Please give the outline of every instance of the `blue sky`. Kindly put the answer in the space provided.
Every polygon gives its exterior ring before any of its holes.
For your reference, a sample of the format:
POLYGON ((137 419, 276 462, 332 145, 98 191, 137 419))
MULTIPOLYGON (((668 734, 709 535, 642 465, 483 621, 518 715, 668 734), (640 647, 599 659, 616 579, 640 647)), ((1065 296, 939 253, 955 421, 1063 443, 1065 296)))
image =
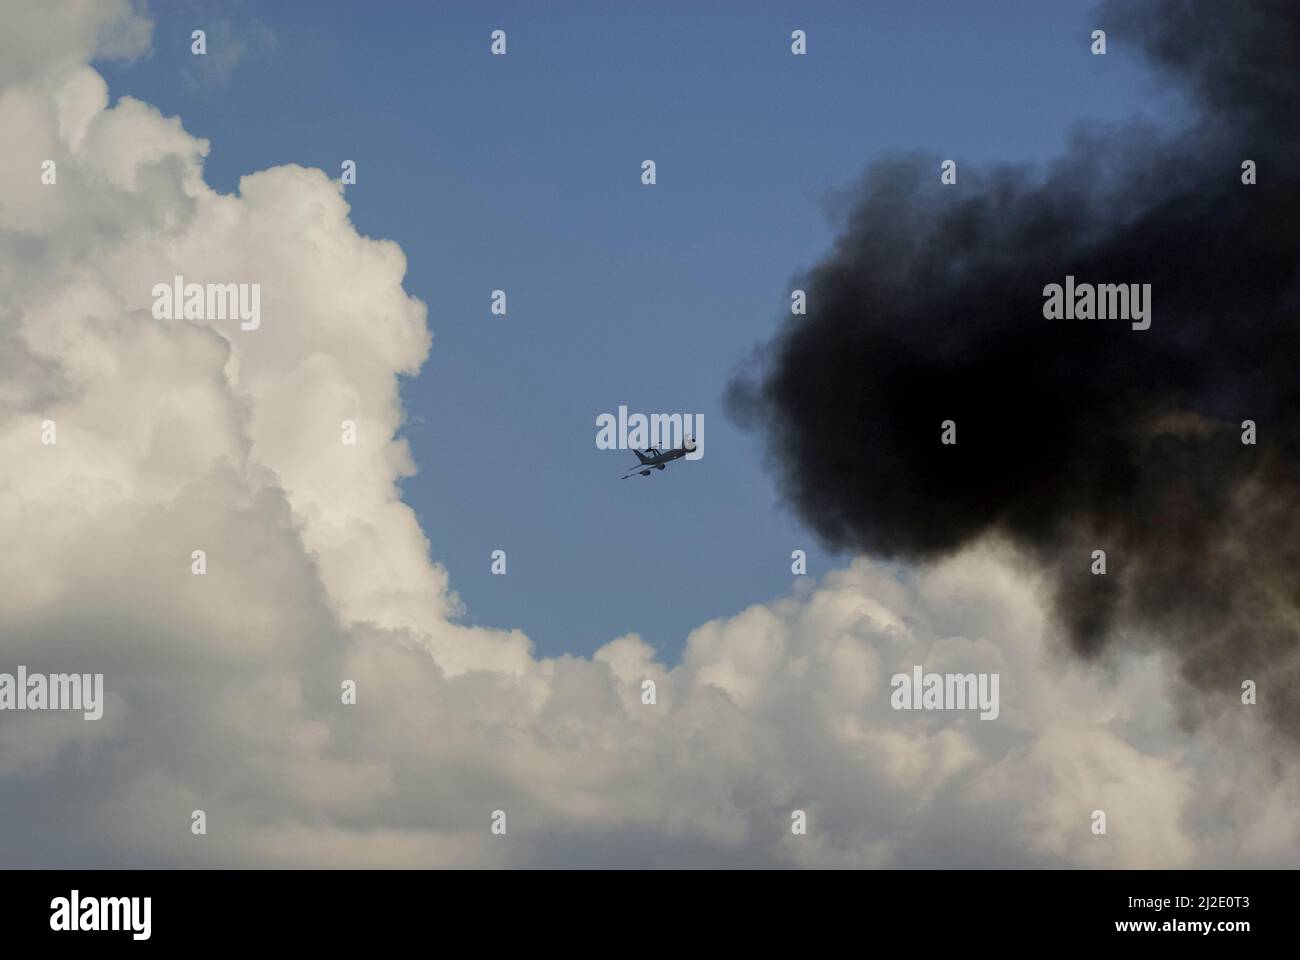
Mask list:
POLYGON ((211 141, 208 182, 232 192, 243 174, 285 162, 319 167, 337 178, 342 160, 356 160, 359 181, 346 192, 359 231, 398 242, 408 257, 407 291, 427 302, 434 344, 426 367, 404 387, 409 439, 420 473, 405 483, 405 495, 466 605, 469 623, 524 629, 543 655, 586 654, 621 633, 637 631, 673 662, 693 626, 791 590, 790 550, 806 548, 812 576, 847 560, 826 553, 782 506, 762 466, 760 442, 725 419, 722 397, 729 375, 786 315, 793 278, 817 260, 833 240, 836 198, 876 156, 911 149, 969 164, 1047 160, 1063 151, 1069 129, 1081 120, 1117 121, 1166 109, 1112 34, 1108 57, 1089 56, 1090 4, 1073 2, 903 3, 321 3, 153 3, 154 55, 131 65, 100 64, 113 96, 137 95, 211 141), (705 457, 642 480, 618 481, 633 455, 595 448, 595 417, 618 408, 704 414, 705 457), (189 51, 191 30, 207 29, 210 60, 199 65, 189 51), (509 315, 491 316, 488 299, 493 288, 507 290, 509 315), (790 31, 807 30, 809 55, 791 56, 790 31), (507 30, 508 55, 489 55, 489 34, 507 30), (491 576, 489 554, 506 549, 510 573, 491 576), (659 183, 642 186, 640 164, 655 159, 659 183))

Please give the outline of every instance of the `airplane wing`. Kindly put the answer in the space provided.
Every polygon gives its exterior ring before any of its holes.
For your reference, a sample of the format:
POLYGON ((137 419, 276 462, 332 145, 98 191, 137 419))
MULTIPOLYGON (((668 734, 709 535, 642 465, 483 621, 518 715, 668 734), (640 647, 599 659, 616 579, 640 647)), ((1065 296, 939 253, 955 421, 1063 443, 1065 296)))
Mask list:
POLYGON ((639 474, 649 475, 650 471, 663 468, 662 466, 647 464, 639 464, 630 469, 621 479, 626 479, 639 474))

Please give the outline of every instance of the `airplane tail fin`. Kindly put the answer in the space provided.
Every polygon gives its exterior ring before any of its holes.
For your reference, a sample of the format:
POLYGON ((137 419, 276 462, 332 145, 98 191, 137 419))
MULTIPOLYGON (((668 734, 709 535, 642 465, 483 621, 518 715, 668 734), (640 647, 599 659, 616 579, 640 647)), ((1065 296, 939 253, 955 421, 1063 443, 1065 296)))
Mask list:
POLYGON ((633 453, 634 452, 642 464, 650 462, 650 458, 649 458, 639 450, 634 449, 633 453))

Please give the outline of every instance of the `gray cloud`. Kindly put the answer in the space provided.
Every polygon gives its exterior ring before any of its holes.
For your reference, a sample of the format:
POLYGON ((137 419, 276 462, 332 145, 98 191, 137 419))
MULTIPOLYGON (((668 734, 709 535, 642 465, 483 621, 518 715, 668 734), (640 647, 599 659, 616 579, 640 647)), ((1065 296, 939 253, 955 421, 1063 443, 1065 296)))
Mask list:
POLYGON ((1113 650, 1165 649, 1188 688, 1178 699, 1186 722, 1240 707, 1241 682, 1254 680, 1277 735, 1300 746, 1300 512, 1300 433, 1292 358, 1299 354, 1297 244, 1296 112, 1300 105, 1300 7, 1292 3, 1171 2, 1109 3, 1097 17, 1113 39, 1146 51, 1159 76, 1185 90, 1197 109, 1187 130, 1082 128, 1064 156, 1042 171, 1023 167, 964 168, 957 186, 939 182, 940 158, 896 157, 871 166, 851 203, 834 250, 806 276, 809 315, 791 318, 729 392, 733 413, 765 435, 784 498, 827 545, 922 564, 996 535, 1013 541, 1028 563, 1046 573, 1054 628, 1073 654, 1098 662, 1113 650), (1137 333, 1126 319, 1044 319, 1044 289, 1069 277, 1083 284, 1150 285, 1150 328, 1137 333), (1259 183, 1242 185, 1242 164, 1258 163, 1259 183), (1091 554, 1106 551, 1107 575, 1092 575, 1091 554), (941 424, 956 424, 957 444, 940 443, 941 424), (1257 444, 1242 444, 1247 419, 1258 429, 1257 444))

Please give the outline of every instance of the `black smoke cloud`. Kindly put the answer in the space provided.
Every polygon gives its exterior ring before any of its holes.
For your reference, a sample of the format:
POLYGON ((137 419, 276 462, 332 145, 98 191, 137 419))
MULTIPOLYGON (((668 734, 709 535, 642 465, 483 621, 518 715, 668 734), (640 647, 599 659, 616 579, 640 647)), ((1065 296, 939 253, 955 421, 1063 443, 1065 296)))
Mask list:
POLYGON ((1008 539, 1045 577, 1058 634, 1076 654, 1100 661, 1108 651, 1158 645, 1175 654, 1187 695, 1180 698, 1186 721, 1240 700, 1242 680, 1256 681, 1262 709, 1278 727, 1296 734, 1300 718, 1300 344, 1300 149, 1300 4, 1292 3, 1168 2, 1102 6, 1094 20, 1107 30, 1110 51, 1141 49, 1158 74, 1186 93, 1196 118, 1184 129, 1082 129, 1051 168, 960 166, 958 186, 940 185, 938 157, 901 157, 872 165, 846 210, 845 226, 831 254, 797 284, 808 291, 808 317, 793 317, 727 389, 731 416, 764 433, 783 497, 829 547, 916 562, 931 561, 984 537, 1008 539), (1042 289, 1069 274, 1079 282, 1152 284, 1152 327, 1136 332, 1124 320, 1047 320, 1042 289), (1094 548, 1107 551, 1107 576, 1089 572, 1094 548), (940 445, 941 421, 957 422, 957 445, 940 445), (1242 420, 1258 424, 1258 445, 1242 445, 1242 420), (1242 185, 1241 164, 1256 161, 1259 184, 1242 185))

